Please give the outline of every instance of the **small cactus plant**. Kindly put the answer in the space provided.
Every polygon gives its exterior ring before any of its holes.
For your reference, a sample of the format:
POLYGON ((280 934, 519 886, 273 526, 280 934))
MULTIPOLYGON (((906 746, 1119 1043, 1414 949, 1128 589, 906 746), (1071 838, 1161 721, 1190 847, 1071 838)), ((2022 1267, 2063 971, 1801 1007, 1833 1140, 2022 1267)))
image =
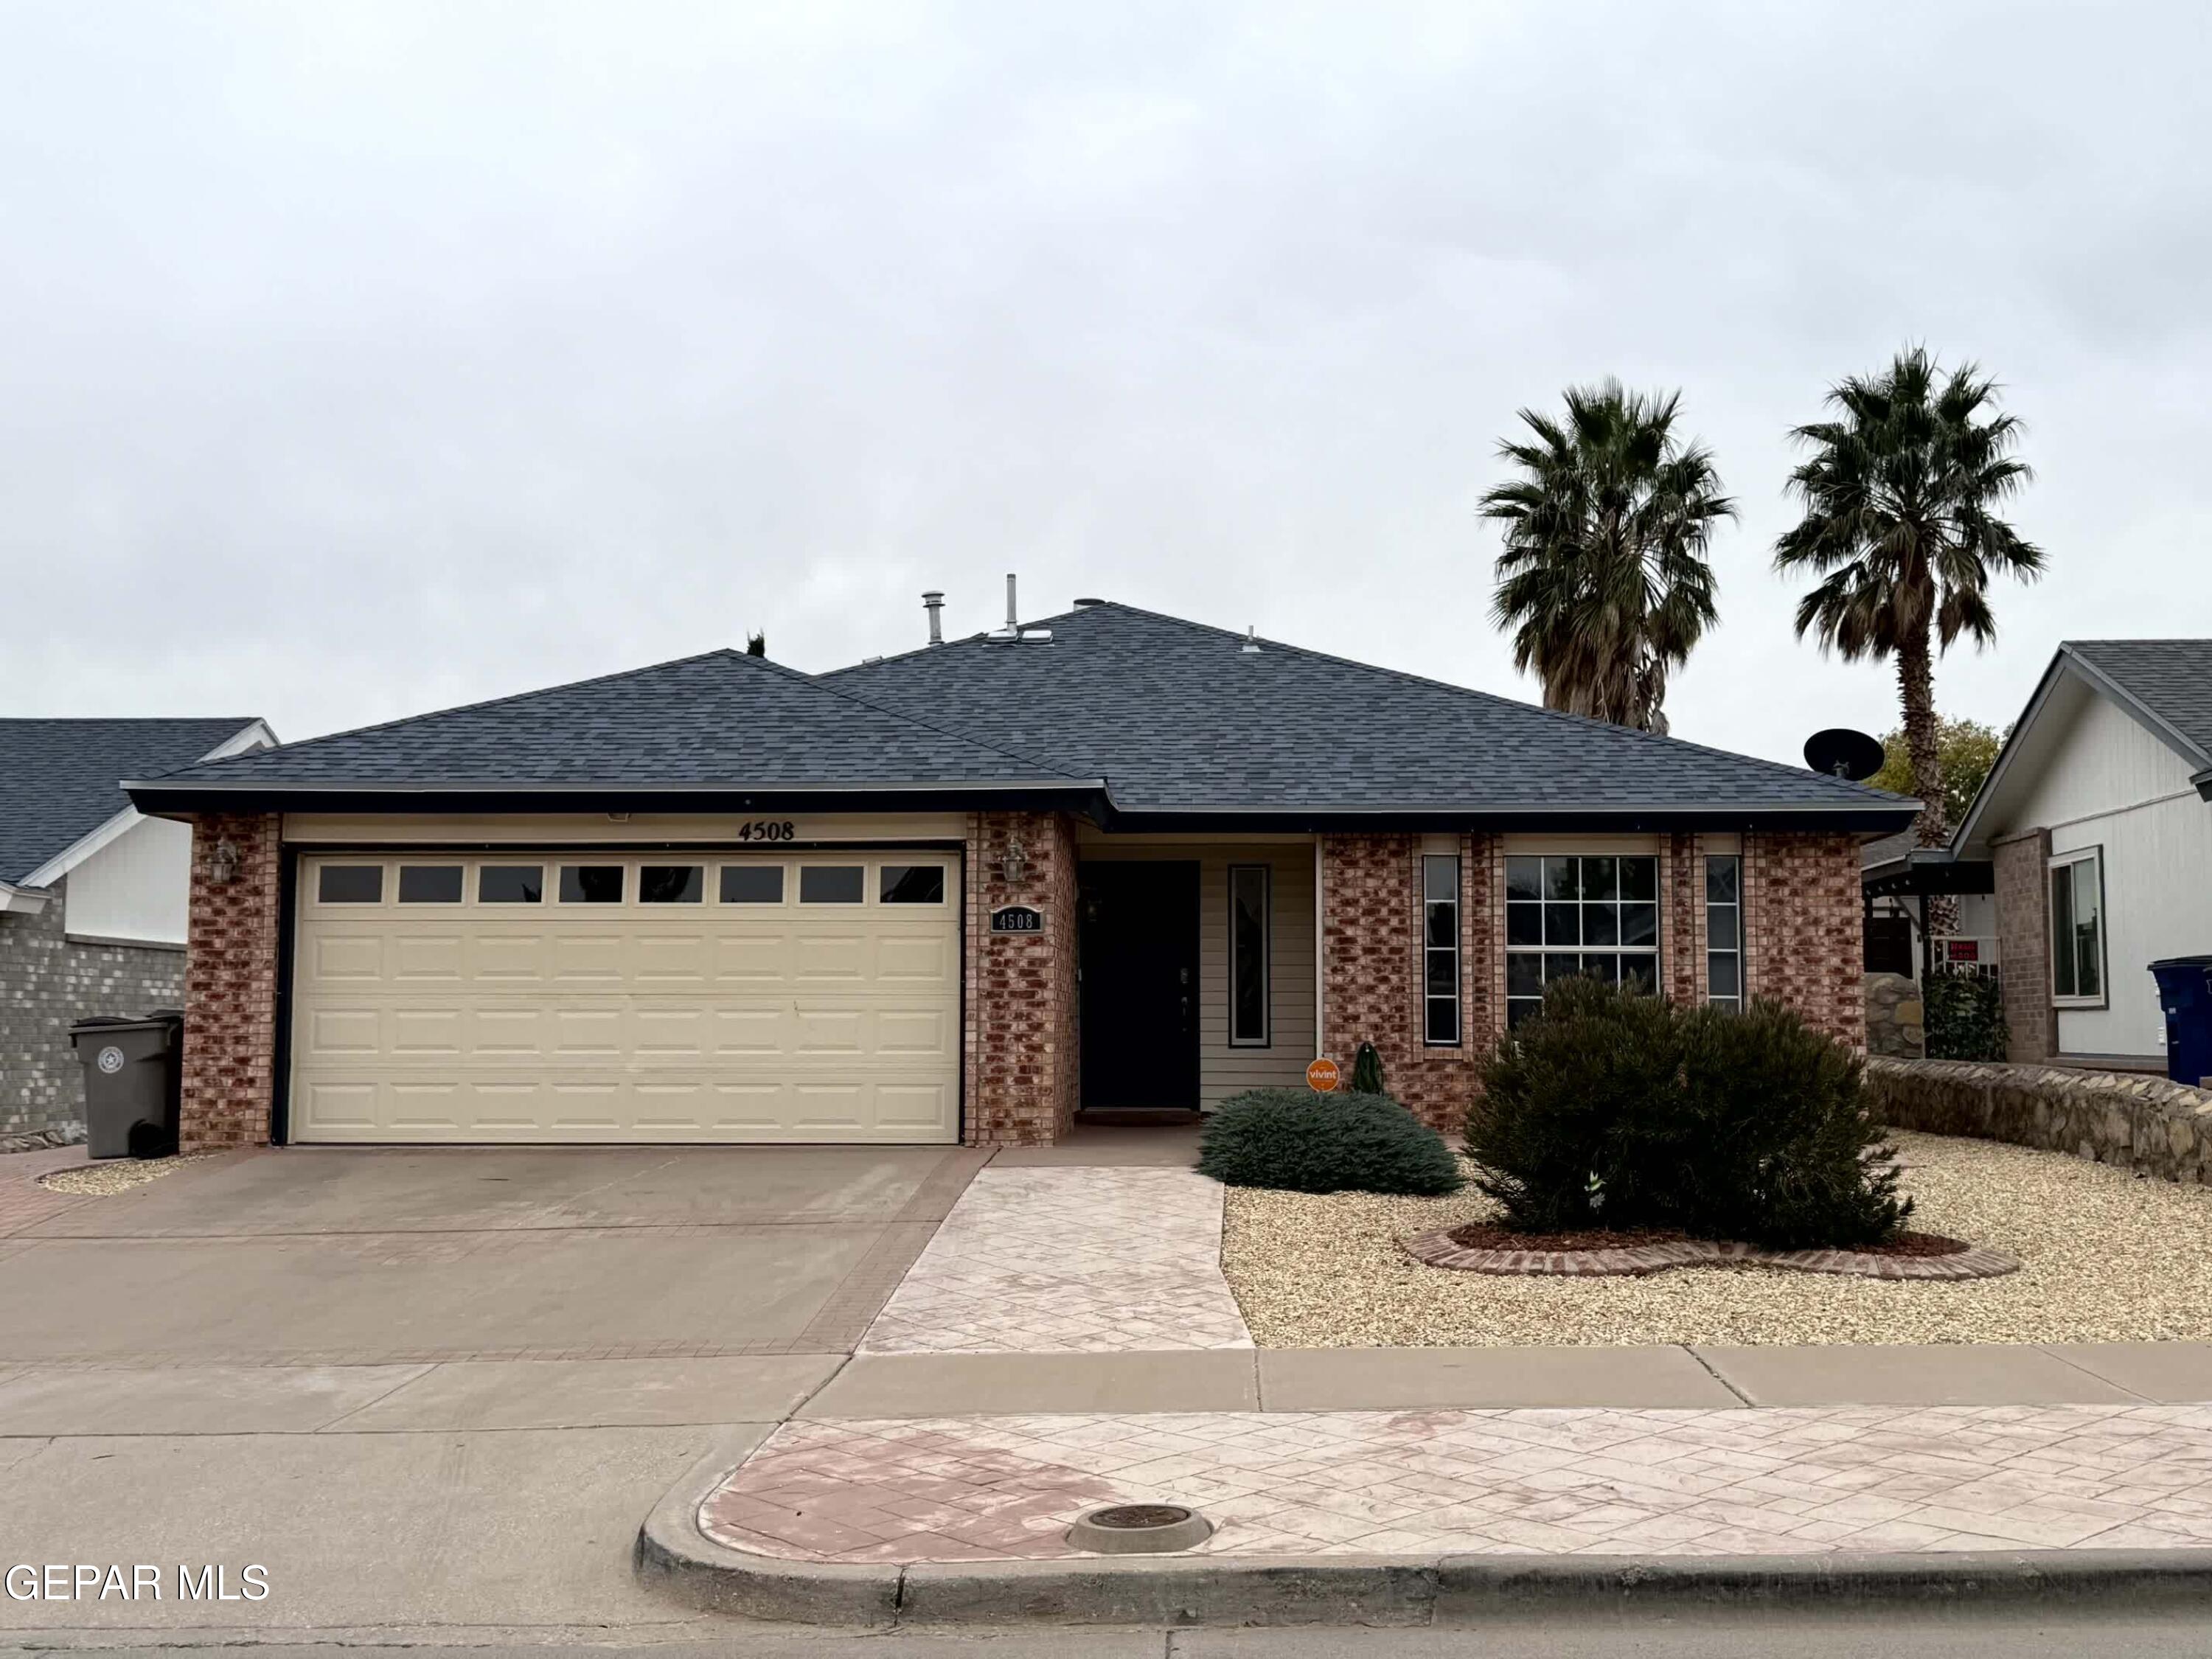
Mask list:
POLYGON ((1363 1042, 1358 1049, 1352 1073, 1351 1088, 1353 1092, 1380 1095, 1386 1092, 1382 1058, 1372 1042, 1363 1042))

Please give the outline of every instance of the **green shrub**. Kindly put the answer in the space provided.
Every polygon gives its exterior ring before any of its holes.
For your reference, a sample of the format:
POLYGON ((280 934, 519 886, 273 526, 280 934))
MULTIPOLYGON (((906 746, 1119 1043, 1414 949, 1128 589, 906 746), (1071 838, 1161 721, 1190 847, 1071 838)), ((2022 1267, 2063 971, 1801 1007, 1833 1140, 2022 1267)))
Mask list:
POLYGON ((1996 1062, 2005 1059, 2008 1032, 2003 1018, 2000 981, 1995 977, 1937 970, 1928 975, 1923 989, 1927 1056, 1933 1059, 1996 1062))
POLYGON ((1371 1042, 1362 1042, 1357 1052, 1350 1081, 1351 1091, 1364 1094, 1383 1095, 1386 1091, 1382 1063, 1379 1052, 1371 1042))
POLYGON ((1522 1231, 1662 1228, 1783 1249, 1877 1243, 1896 1232, 1911 1207, 1897 1196, 1893 1155, 1868 1110, 1859 1059, 1774 1004, 1757 1004, 1741 1014, 1708 1007, 1688 1009, 1575 976, 1550 988, 1540 1014, 1514 1029, 1485 1063, 1482 1095, 1468 1117, 1468 1151, 1480 1170, 1476 1183, 1505 1208, 1508 1224, 1522 1231))
POLYGON ((1458 1163, 1440 1136, 1387 1095, 1279 1088, 1250 1091, 1232 1097, 1210 1115, 1202 1133, 1199 1170, 1226 1184, 1306 1192, 1359 1191, 1437 1196, 1456 1191, 1465 1183, 1458 1163))

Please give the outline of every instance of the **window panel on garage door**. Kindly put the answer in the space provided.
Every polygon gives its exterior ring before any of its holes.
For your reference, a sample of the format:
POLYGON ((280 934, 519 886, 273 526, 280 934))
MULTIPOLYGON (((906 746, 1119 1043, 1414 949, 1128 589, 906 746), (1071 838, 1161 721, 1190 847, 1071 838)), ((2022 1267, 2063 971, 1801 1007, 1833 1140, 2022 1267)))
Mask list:
POLYGON ((308 858, 302 872, 295 958, 291 1135, 301 1141, 951 1140, 957 1135, 959 986, 956 858, 951 854, 617 854, 594 848, 588 855, 425 854, 308 858), (805 902, 805 870, 835 868, 834 900, 805 902))

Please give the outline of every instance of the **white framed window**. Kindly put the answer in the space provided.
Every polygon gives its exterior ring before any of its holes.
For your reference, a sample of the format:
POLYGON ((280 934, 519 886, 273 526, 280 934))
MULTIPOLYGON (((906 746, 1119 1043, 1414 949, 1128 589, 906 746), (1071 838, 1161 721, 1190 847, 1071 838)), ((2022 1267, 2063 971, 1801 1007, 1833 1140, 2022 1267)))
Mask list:
POLYGON ((1741 860, 1739 854, 1711 854, 1705 858, 1707 1000, 1713 1006, 1741 1010, 1744 996, 1741 860))
POLYGON ((1547 984, 1580 973, 1655 995, 1658 986, 1657 859, 1652 856, 1522 855, 1507 857, 1507 1018, 1514 1024, 1539 1012, 1547 984))
POLYGON ((1459 907, 1460 860, 1456 854, 1425 855, 1423 860, 1423 910, 1422 927, 1424 1040, 1425 1046, 1460 1046, 1462 1039, 1459 907))
POLYGON ((1230 985, 1230 1042, 1233 1047, 1270 1047, 1271 867, 1264 865, 1232 865, 1228 869, 1230 985))
POLYGON ((2101 847, 2054 854, 2048 862, 2052 1003, 2060 1007, 2100 1008, 2107 1006, 2101 847))

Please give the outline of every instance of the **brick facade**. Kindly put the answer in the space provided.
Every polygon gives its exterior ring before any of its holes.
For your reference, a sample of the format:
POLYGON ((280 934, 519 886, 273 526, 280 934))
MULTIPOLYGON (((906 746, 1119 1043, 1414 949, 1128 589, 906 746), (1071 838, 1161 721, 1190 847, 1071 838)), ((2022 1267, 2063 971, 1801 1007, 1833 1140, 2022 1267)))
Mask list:
POLYGON ((67 937, 68 883, 64 878, 40 911, 0 915, 0 1150, 43 1142, 70 1144, 84 1138, 85 1102, 82 1073, 68 1034, 70 1025, 89 1016, 134 1016, 183 1004, 185 953, 174 947, 84 942, 67 937))
POLYGON ((1795 1010, 1813 1029, 1862 1050, 1865 1042, 1860 843, 1852 835, 1796 835, 1759 832, 1743 836, 1745 969, 1750 996, 1779 1002, 1795 1010))
POLYGON ((1461 1045, 1452 1048, 1425 1042, 1422 988, 1423 836, 1396 835, 1326 835, 1322 839, 1323 1050, 1348 1069, 1362 1042, 1372 1042, 1382 1056, 1387 1085, 1395 1097, 1439 1128, 1456 1129, 1475 1088, 1475 1070, 1504 1026, 1503 862, 1495 836, 1460 836, 1461 1045))
MULTIPOLYGON (((965 855, 963 1065, 965 1140, 975 1146, 1048 1145, 1068 1133, 1079 1097, 1077 850, 1071 821, 1058 814, 981 812, 969 817, 965 855), (1036 907, 1046 919, 1039 935, 992 934, 990 912, 1009 903, 1036 907), (1018 844, 1022 870, 1010 881, 1006 855, 1018 844)), ((1504 850, 1494 836, 1459 836, 1462 1024, 1458 1047, 1432 1046, 1423 1041, 1421 859, 1428 840, 1418 835, 1329 835, 1321 837, 1323 1050, 1348 1066, 1363 1040, 1376 1043, 1392 1093, 1437 1127, 1455 1129, 1475 1091, 1478 1065, 1504 1028, 1504 850)), ((195 823, 185 1001, 189 1022, 184 1066, 183 1146, 195 1150, 266 1141, 276 1054, 276 994, 281 948, 279 821, 267 815, 207 815, 195 823), (227 881, 216 881, 210 854, 227 840, 236 866, 227 881)), ((1857 839, 1845 835, 1757 835, 1744 836, 1746 969, 1751 994, 1790 1004, 1817 1029, 1857 1047, 1864 1042, 1857 839)), ((1673 835, 1662 841, 1662 974, 1668 994, 1688 1001, 1704 994, 1702 837, 1673 835)), ((2007 939, 2008 963, 2029 951, 2007 939)))
POLYGON ((2006 1054, 2009 1061, 2033 1064, 2047 1060, 2057 1054, 2057 1012, 2051 1000, 2048 915, 2050 836, 2046 828, 1992 844, 1992 856, 2002 1012, 2008 1032, 2006 1054))
POLYGON ((185 1152, 263 1143, 269 1139, 276 1044, 276 998, 280 949, 280 820, 274 815, 210 813, 194 821, 185 991, 186 1028, 182 1081, 181 1146, 185 1152), (218 880, 213 865, 216 848, 227 841, 236 866, 227 880, 218 880))
POLYGON ((1670 1000, 1692 1006, 1704 999, 1707 987, 1707 963, 1705 949, 1704 837, 1678 832, 1662 838, 1660 854, 1660 884, 1662 924, 1661 962, 1664 995, 1670 1000))
POLYGON ((1066 1136, 1079 1091, 1076 981, 1077 858, 1072 824, 1060 814, 994 813, 971 814, 966 847, 964 1078, 966 1106, 964 1139, 974 1146, 1049 1145, 1066 1136), (988 927, 992 910, 1015 904, 1032 906, 1045 915, 1044 932, 1035 935, 993 934, 988 927), (1018 843, 1026 870, 1017 882, 1006 879, 1006 854, 1018 843))
MULTIPOLYGON (((1503 852, 1495 836, 1462 836, 1462 1047, 1450 1050, 1423 1042, 1420 937, 1422 836, 1400 834, 1322 836, 1323 1049, 1347 1066, 1363 1040, 1378 1047, 1391 1092, 1434 1125, 1455 1129, 1474 1092, 1480 1060, 1504 1027, 1503 852)), ((1753 994, 1791 1006, 1815 1029, 1857 1048, 1864 1045, 1858 841, 1851 836, 1758 835, 1744 837, 1746 968, 1753 994)), ((1662 973, 1665 994, 1682 1002, 1701 1001, 1705 993, 1704 836, 1673 834, 1661 841, 1662 973)))

